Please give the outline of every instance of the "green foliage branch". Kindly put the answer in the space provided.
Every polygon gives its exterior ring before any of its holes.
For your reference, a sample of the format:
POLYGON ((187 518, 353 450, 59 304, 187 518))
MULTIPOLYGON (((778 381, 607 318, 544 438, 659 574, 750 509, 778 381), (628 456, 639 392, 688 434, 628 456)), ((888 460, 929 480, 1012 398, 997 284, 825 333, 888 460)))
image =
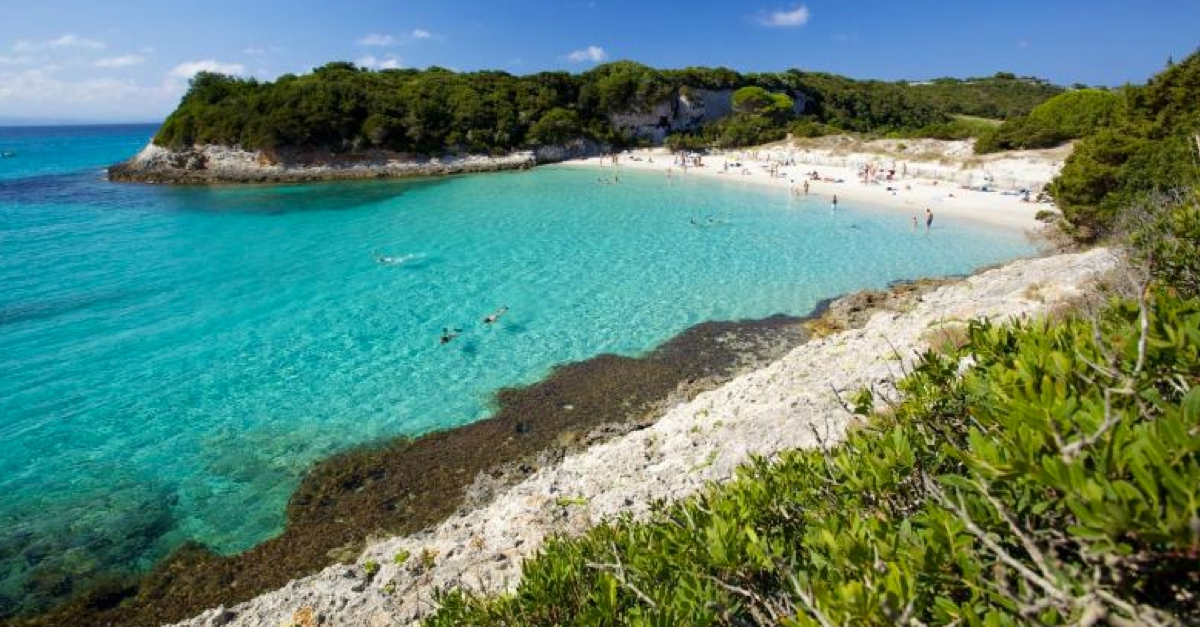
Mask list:
POLYGON ((999 326, 972 322, 963 347, 925 355, 901 384, 904 400, 877 414, 835 449, 788 452, 775 461, 759 459, 740 470, 737 480, 679 504, 661 507, 648 523, 623 519, 595 528, 582 538, 553 540, 524 569, 524 579, 513 595, 485 599, 460 590, 446 593, 429 625, 739 625, 1050 624, 1175 625, 1200 621, 1200 326, 1200 303, 1160 289, 1134 300, 1114 301, 1099 317, 999 326))

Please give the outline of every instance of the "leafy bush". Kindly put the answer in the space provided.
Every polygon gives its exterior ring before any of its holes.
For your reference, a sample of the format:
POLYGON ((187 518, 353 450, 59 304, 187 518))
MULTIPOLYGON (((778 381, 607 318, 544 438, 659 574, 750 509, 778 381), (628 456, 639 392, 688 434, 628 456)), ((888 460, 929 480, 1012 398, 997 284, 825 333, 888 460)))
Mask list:
POLYGON ((1077 138, 1093 133, 1110 124, 1114 119, 1119 102, 1118 96, 1112 92, 1098 89, 1080 89, 1066 92, 1049 99, 1036 107, 1029 113, 1029 118, 1040 121, 1053 128, 1066 137, 1077 138))
POLYGON ((1053 147, 1069 139, 1069 135, 1047 120, 1030 116, 1005 121, 1001 126, 987 130, 980 135, 973 150, 978 154, 982 154, 1004 150, 1017 150, 1053 147))
POLYGON ((834 450, 787 452, 776 462, 758 460, 741 470, 736 481, 660 511, 648 522, 615 521, 574 540, 554 540, 524 566, 524 578, 514 594, 491 600, 450 591, 428 625, 679 625, 1096 624, 1146 624, 1169 617, 1188 624, 1200 620, 1200 561, 1200 388, 1200 304, 1160 292, 1145 309, 1132 302, 1116 302, 1096 321, 1081 319, 1003 327, 972 323, 961 349, 948 344, 948 354, 927 354, 901 385, 907 398, 892 410, 878 414, 834 450), (963 377, 957 375, 967 357, 976 363, 963 377))
POLYGON ((738 113, 712 124, 708 130, 713 139, 716 146, 723 147, 737 147, 759 145, 780 140, 785 137, 786 131, 771 119, 762 115, 754 114, 738 113))
POLYGON ((977 118, 973 118, 962 116, 957 116, 949 121, 927 125, 917 129, 908 131, 900 134, 905 137, 917 137, 947 140, 960 140, 975 137, 981 137, 993 132, 999 126, 999 122, 977 118))
POLYGON ((1159 201, 1149 203, 1144 213, 1146 221, 1131 228, 1130 239, 1134 257, 1148 269, 1153 277, 1188 297, 1200 297, 1200 201, 1194 196, 1182 202, 1159 201))
POLYGON ((777 119, 783 119, 792 113, 793 105, 793 100, 785 94, 773 94, 758 86, 748 86, 736 90, 732 95, 732 105, 735 111, 748 114, 754 114, 777 119))
POLYGON ((801 119, 794 122, 788 126, 788 132, 796 137, 809 138, 820 137, 832 134, 836 134, 838 130, 827 126, 811 119, 801 119))
POLYGON ((667 136, 663 144, 673 151, 699 151, 704 150, 712 146, 712 140, 701 134, 695 133, 674 133, 667 136))
POLYGON ((556 108, 551 110, 529 128, 526 140, 533 145, 541 145, 560 144, 581 136, 581 126, 577 112, 561 108, 556 108))
POLYGON ((1200 88, 1200 53, 1195 53, 1152 78, 1145 86, 1126 87, 1120 95, 1120 102, 1109 125, 1080 140, 1057 178, 1052 182, 1051 192, 1068 220, 1079 227, 1079 238, 1088 240, 1107 235, 1127 208, 1141 204, 1147 196, 1185 193, 1200 183, 1200 168, 1196 167, 1194 137, 1200 130, 1200 100, 1194 96, 1200 88))
POLYGON ((975 153, 981 154, 1003 150, 1043 148, 1055 146, 1065 141, 1091 134, 1109 125, 1115 117, 1119 101, 1116 95, 1107 91, 1092 89, 1081 89, 1060 94, 1035 107, 1028 116, 1013 118, 1004 122, 1001 126, 981 134, 975 146, 975 153))

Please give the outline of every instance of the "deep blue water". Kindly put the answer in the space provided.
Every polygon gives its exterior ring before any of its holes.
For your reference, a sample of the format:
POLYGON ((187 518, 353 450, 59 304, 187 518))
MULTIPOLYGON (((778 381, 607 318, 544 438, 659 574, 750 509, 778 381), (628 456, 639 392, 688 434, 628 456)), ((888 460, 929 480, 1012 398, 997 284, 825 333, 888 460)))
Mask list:
POLYGON ((0 185, 0 491, 0 596, 20 598, 22 582, 40 568, 63 568, 85 575, 115 565, 143 568, 186 539, 198 540, 226 553, 244 549, 281 529, 284 505, 301 472, 315 460, 355 444, 462 424, 484 417, 496 388, 534 382, 556 365, 606 352, 640 354, 699 321, 807 313, 823 298, 900 279, 953 274, 1034 252, 1025 238, 940 217, 932 234, 911 232, 906 214, 844 202, 835 214, 820 200, 791 200, 781 190, 626 172, 618 185, 598 185, 597 171, 562 167, 424 181, 204 188, 160 187, 106 182, 102 167, 134 154, 155 131, 149 126, 0 129, 0 185), (495 326, 480 319, 504 304, 511 309, 495 326), (414 257, 399 265, 379 264, 373 255, 414 257), (463 329, 451 343, 438 343, 444 327, 463 329))

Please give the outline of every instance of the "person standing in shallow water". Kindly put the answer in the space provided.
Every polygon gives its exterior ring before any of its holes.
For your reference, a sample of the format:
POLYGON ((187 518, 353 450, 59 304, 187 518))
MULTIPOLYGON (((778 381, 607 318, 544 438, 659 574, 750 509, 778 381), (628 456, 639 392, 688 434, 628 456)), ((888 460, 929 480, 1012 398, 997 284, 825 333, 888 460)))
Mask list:
POLYGON ((926 212, 925 222, 927 231, 931 230, 931 226, 933 221, 933 215, 930 209, 926 207, 925 214, 926 212))
POLYGON ((838 199, 836 194, 834 194, 832 198, 831 209, 832 210, 836 210, 838 203, 838 199))

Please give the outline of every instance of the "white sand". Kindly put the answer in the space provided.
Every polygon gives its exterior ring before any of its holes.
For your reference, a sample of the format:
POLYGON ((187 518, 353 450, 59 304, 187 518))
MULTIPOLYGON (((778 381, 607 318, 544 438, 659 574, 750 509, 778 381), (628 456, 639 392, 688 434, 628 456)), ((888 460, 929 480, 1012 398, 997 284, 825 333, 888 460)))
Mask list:
POLYGON ((1019 231, 1037 231, 1044 225, 1034 218, 1039 210, 1052 209, 1052 205, 1022 201, 1017 189, 1031 189, 1033 196, 1057 174, 1069 149, 1013 152, 977 157, 971 153, 971 142, 926 140, 860 142, 849 138, 827 138, 822 141, 796 142, 703 156, 701 167, 682 168, 667 149, 645 149, 620 154, 615 169, 610 158, 596 157, 563 162, 567 165, 605 168, 610 174, 628 170, 649 170, 680 177, 710 177, 721 180, 779 187, 781 194, 789 194, 794 186, 800 195, 807 173, 817 170, 822 180, 809 180, 809 195, 829 201, 836 195, 842 208, 852 208, 856 202, 892 208, 906 221, 915 215, 923 226, 926 207, 933 212, 935 224, 938 216, 955 216, 1019 231), (862 165, 875 164, 878 172, 872 183, 862 182, 859 173, 862 165), (795 163, 779 167, 775 176, 770 176, 771 163, 795 163), (895 168, 893 180, 886 180, 886 171, 895 168), (976 191, 986 185, 995 191, 976 191))

